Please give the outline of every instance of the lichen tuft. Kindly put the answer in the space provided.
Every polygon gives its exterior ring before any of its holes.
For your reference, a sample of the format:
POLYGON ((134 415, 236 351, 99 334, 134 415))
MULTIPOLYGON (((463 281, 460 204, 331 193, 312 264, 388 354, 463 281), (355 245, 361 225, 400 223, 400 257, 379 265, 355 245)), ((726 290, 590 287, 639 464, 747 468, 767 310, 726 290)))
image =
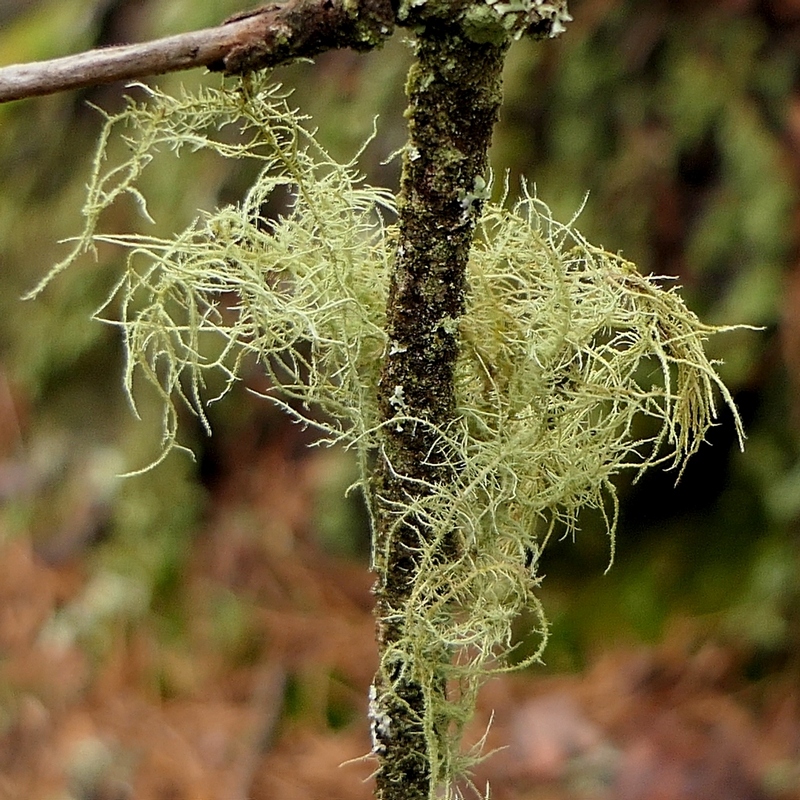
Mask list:
MULTIPOLYGON (((547 637, 547 624, 537 596, 539 556, 553 534, 577 531, 581 510, 594 507, 604 513, 613 546, 617 515, 614 476, 660 464, 679 471, 716 419, 715 396, 730 406, 740 438, 743 430, 732 399, 703 350, 704 341, 719 329, 702 324, 673 289, 638 273, 628 261, 589 244, 571 225, 556 222, 543 202, 525 189, 514 206, 485 201, 470 260, 466 314, 447 321, 461 344, 455 375, 457 416, 445 429, 433 429, 437 456, 451 462, 453 481, 431 484, 413 500, 392 507, 397 527, 412 519, 433 534, 420 539, 419 567, 409 601, 396 613, 402 636, 383 656, 384 688, 370 699, 372 725, 392 731, 392 680, 413 678, 426 695, 424 728, 434 783, 445 787, 445 797, 457 797, 455 782, 480 756, 475 750, 461 751, 462 732, 473 711, 478 688, 488 675, 513 668, 514 624, 523 610, 533 611, 541 647, 525 664, 538 659, 547 637), (453 559, 442 559, 442 542, 458 541, 453 559)), ((250 76, 232 88, 210 89, 173 98, 152 89, 149 103, 134 104, 106 121, 84 211, 86 226, 70 254, 46 280, 103 240, 129 249, 126 267, 100 316, 121 328, 128 356, 124 382, 133 399, 134 376, 140 374, 156 387, 164 402, 164 453, 178 445, 178 405, 185 404, 204 420, 209 374, 219 372, 228 388, 238 379, 244 359, 256 358, 275 385, 270 398, 321 428, 323 438, 354 448, 360 458, 362 491, 372 504, 369 464, 381 439, 376 387, 382 354, 399 346, 385 334, 385 303, 397 232, 383 220, 395 212, 388 192, 361 184, 355 163, 337 164, 312 137, 281 91, 261 76, 250 76), (210 150, 226 158, 255 160, 261 167, 254 184, 240 203, 205 213, 172 239, 95 232, 100 213, 126 193, 145 205, 136 183, 160 148, 176 153, 185 148, 210 150), (121 128, 130 149, 127 162, 108 168, 104 151, 113 132, 121 128), (263 216, 266 202, 279 187, 293 198, 290 208, 276 219, 263 216), (240 129, 236 138, 219 132, 232 124, 240 129)), ((404 387, 397 386, 390 424, 424 428, 432 423, 404 411, 404 387)), ((373 569, 386 569, 386 551, 374 548, 373 569)), ((488 195, 484 181, 475 181, 475 194, 488 195)))

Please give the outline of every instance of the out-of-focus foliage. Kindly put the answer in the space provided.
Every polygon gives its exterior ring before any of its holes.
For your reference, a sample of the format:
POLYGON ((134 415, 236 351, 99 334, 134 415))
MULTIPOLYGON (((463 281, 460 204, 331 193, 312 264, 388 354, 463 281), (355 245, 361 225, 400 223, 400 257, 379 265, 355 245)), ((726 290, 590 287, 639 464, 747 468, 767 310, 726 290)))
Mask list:
POLYGON ((498 167, 535 177, 545 198, 561 212, 577 206, 587 189, 592 193, 582 222, 588 231, 623 251, 645 270, 677 275, 702 313, 757 324, 773 324, 781 277, 793 241, 791 219, 796 193, 787 173, 789 156, 780 142, 796 68, 793 55, 756 14, 725 12, 724 3, 696 5, 627 2, 600 9, 588 2, 576 9, 577 24, 556 48, 527 51, 521 46, 510 57, 506 121, 497 151, 498 167))

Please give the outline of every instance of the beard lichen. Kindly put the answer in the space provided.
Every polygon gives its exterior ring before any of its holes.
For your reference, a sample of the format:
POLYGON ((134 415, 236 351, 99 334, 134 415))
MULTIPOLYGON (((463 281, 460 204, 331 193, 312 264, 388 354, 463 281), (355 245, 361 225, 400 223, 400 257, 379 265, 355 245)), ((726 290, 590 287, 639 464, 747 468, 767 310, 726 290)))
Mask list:
MULTIPOLYGON (((553 533, 575 533, 582 508, 600 509, 613 542, 617 516, 614 475, 660 464, 680 470, 715 420, 717 395, 730 407, 740 438, 743 432, 732 399, 703 350, 705 340, 718 329, 702 324, 674 291, 638 273, 630 263, 588 243, 571 225, 554 221, 546 205, 525 189, 517 204, 485 202, 470 258, 465 315, 457 321, 461 348, 455 371, 457 415, 444 429, 434 429, 437 456, 452 463, 452 481, 432 484, 409 501, 389 509, 398 526, 412 520, 434 534, 420 538, 419 566, 407 604, 396 611, 401 637, 381 657, 384 674, 413 679, 425 694, 425 733, 432 777, 450 798, 459 794, 456 782, 480 756, 476 749, 461 751, 462 732, 473 711, 478 687, 487 676, 538 660, 547 639, 547 624, 537 597, 539 555, 553 533), (534 610, 540 650, 521 663, 509 660, 515 648, 514 624, 524 610, 534 610), (442 559, 442 541, 459 541, 452 558, 442 559)), ((221 372, 225 392, 239 379, 244 359, 256 358, 275 386, 270 396, 293 414, 322 429, 321 440, 341 443, 357 451, 361 467, 360 485, 371 509, 375 508, 369 465, 380 451, 381 427, 376 394, 382 356, 393 346, 385 331, 385 302, 397 236, 387 220, 394 214, 394 200, 386 191, 363 185, 354 162, 338 165, 315 140, 281 91, 261 76, 249 76, 234 88, 208 89, 174 98, 150 89, 151 99, 107 119, 84 208, 86 227, 69 254, 41 285, 100 241, 128 248, 127 266, 99 315, 121 328, 126 348, 125 386, 133 402, 134 376, 142 374, 164 401, 164 455, 178 445, 178 407, 185 404, 204 421, 208 375, 221 372), (193 224, 170 239, 138 235, 104 235, 94 232, 101 213, 126 193, 146 208, 136 182, 159 150, 209 150, 226 158, 255 160, 260 171, 242 202, 199 215, 193 224), (104 157, 112 133, 121 130, 130 151, 126 162, 108 169, 104 157), (278 189, 292 197, 286 212, 269 218, 263 208, 278 189)), ((370 715, 383 734, 392 730, 391 699, 373 690, 370 715)), ((404 415, 401 391, 391 425, 432 426, 432 421, 404 415)), ((386 569, 386 541, 373 549, 373 570, 386 569)))
POLYGON ((122 329, 127 357, 123 384, 135 411, 134 379, 141 374, 163 399, 163 458, 178 445, 179 406, 194 412, 207 429, 205 386, 214 373, 222 374, 224 387, 211 401, 224 396, 240 375, 244 360, 255 357, 269 374, 284 401, 296 400, 305 408, 317 407, 328 413, 331 436, 357 442, 376 424, 377 411, 369 405, 386 339, 383 327, 385 297, 384 280, 390 259, 383 217, 394 213, 394 201, 390 192, 361 185, 355 164, 337 164, 302 125, 303 119, 287 105, 285 92, 258 76, 242 79, 237 89, 206 89, 173 97, 144 86, 151 102, 129 103, 123 112, 106 118, 83 210, 85 227, 67 255, 30 294, 35 295, 59 272, 101 242, 122 246, 129 251, 124 271, 96 316, 122 329), (178 156, 184 151, 209 151, 228 159, 247 159, 257 164, 257 177, 241 203, 200 214, 188 228, 168 239, 136 234, 112 235, 95 233, 100 214, 124 196, 131 196, 148 220, 147 203, 137 185, 143 173, 164 149, 178 156), (124 163, 106 169, 107 148, 114 132, 123 138, 130 154, 124 163), (265 208, 275 194, 290 198, 287 211, 274 219, 265 217, 265 208))

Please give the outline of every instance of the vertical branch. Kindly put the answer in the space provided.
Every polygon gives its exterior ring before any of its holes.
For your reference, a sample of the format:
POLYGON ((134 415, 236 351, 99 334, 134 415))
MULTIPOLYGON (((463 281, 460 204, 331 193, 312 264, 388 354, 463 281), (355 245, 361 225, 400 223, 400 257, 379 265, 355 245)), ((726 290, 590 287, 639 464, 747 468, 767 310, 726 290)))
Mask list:
POLYGON ((382 800, 429 800, 446 767, 439 758, 447 731, 438 729, 431 705, 446 699, 444 668, 432 682, 422 674, 449 662, 445 644, 438 653, 425 654, 433 663, 415 664, 404 639, 403 621, 419 569, 421 550, 437 547, 436 557, 445 560, 458 557, 456 536, 437 544, 426 522, 410 513, 400 519, 394 509, 411 505, 438 484, 452 480, 457 469, 439 450, 439 434, 453 418, 455 403, 453 375, 459 345, 458 322, 463 312, 466 266, 487 168, 487 154, 500 100, 501 71, 506 44, 474 43, 454 22, 428 21, 416 41, 417 59, 407 80, 409 140, 405 150, 399 207, 399 239, 387 307, 388 344, 378 394, 383 421, 382 463, 378 465, 374 493, 377 505, 376 556, 378 579, 376 587, 377 635, 381 665, 375 681, 372 714, 375 751, 378 757, 377 797, 382 800))

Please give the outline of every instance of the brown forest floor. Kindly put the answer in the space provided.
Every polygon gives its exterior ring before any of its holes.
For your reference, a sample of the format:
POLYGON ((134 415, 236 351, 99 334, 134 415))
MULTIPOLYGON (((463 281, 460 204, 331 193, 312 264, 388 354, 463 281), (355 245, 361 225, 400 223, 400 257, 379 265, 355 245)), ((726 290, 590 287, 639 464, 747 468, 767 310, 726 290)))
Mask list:
MULTIPOLYGON (((371 796, 370 763, 356 760, 369 749, 365 699, 375 663, 369 575, 362 564, 332 557, 318 548, 308 528, 307 510, 325 453, 293 460, 279 441, 217 484, 203 528, 197 535, 181 589, 188 629, 171 640, 150 613, 138 623, 120 624, 98 650, 52 634, 54 614, 81 595, 89 577, 85 559, 48 567, 24 537, 5 538, 0 555, 0 798, 102 800, 267 800, 365 800, 371 796), (230 597, 246 598, 245 635, 234 643, 220 642, 213 616, 230 597), (286 534, 267 538, 257 533, 265 524, 286 534)), ((501 748, 478 769, 476 784, 490 783, 494 800, 758 800, 800 798, 800 711, 797 676, 778 672, 767 682, 751 683, 745 678, 742 653, 702 637, 691 622, 685 622, 657 647, 616 650, 596 656, 582 675, 549 676, 532 673, 492 681, 483 692, 474 734, 478 737, 494 714, 486 749, 501 748)))

